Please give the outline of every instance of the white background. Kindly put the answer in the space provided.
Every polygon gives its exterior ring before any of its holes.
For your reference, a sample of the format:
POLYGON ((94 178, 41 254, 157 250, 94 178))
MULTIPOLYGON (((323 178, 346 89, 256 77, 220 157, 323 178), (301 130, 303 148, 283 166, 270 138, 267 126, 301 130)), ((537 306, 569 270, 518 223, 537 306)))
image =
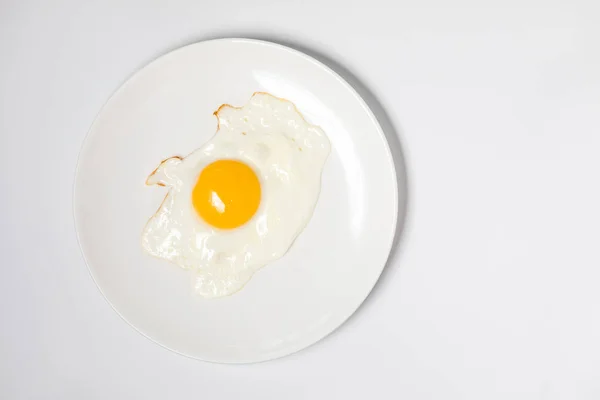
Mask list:
POLYGON ((600 399, 600 4, 596 1, 392 1, 316 0, 307 2, 274 0, 182 1, 0 1, 0 222, 0 399, 233 398, 260 399, 368 398, 433 399, 600 399), (111 93, 133 72, 161 54, 194 41, 217 36, 248 36, 275 40, 319 55, 360 89, 381 119, 386 130, 398 136, 408 173, 408 207, 397 249, 372 295, 347 324, 321 342, 293 356, 257 365, 236 366, 209 364, 179 356, 147 340, 121 320, 96 289, 78 249, 72 215, 72 183, 78 151, 94 117, 111 93))

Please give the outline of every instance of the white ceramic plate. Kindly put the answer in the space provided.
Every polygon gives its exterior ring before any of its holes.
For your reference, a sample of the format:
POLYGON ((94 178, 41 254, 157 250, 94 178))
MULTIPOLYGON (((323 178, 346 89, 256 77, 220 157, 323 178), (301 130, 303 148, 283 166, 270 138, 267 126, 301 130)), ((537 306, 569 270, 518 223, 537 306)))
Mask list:
POLYGON ((330 69, 303 53, 273 43, 244 39, 223 39, 203 42, 184 47, 159 58, 135 74, 108 101, 93 124, 81 151, 75 180, 74 211, 80 245, 95 282, 109 302, 122 317, 145 336, 174 351, 203 360, 234 363, 263 361, 287 355, 315 343, 343 323, 367 297, 385 265, 393 240, 397 216, 397 185, 392 157, 381 128, 366 104, 346 82, 330 69), (186 155, 209 139, 216 131, 216 120, 212 113, 223 103, 243 106, 255 91, 264 91, 291 100, 311 123, 322 126, 331 141, 332 151, 323 173, 321 194, 312 219, 285 256, 257 272, 244 289, 230 297, 208 300, 192 295, 190 272, 143 253, 139 237, 147 219, 155 212, 167 192, 162 188, 144 186, 145 179, 161 160, 174 155, 186 155))

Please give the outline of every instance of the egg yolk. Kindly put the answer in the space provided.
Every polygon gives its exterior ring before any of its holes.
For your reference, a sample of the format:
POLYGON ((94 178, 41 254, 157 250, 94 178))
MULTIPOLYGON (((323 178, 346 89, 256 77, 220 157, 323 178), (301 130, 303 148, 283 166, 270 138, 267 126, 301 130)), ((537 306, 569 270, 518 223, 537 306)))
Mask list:
POLYGON ((235 160, 218 160, 205 167, 201 172, 192 193, 192 202, 195 210, 204 221, 217 228, 224 229, 230 229, 238 227, 249 221, 258 209, 261 198, 261 189, 259 179, 253 170, 245 163, 235 160))

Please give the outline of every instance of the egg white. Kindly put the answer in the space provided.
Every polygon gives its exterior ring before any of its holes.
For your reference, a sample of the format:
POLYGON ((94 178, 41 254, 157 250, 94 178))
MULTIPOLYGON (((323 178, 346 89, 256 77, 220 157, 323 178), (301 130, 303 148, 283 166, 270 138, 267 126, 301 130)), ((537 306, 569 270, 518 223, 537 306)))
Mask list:
POLYGON ((330 151, 330 141, 321 129, 308 123, 291 102, 265 93, 255 93, 244 107, 221 106, 215 114, 218 119, 218 130, 211 140, 185 158, 172 158, 165 161, 148 177, 147 183, 169 187, 169 192, 155 215, 150 218, 142 233, 142 246, 149 254, 167 260, 194 271, 193 288, 196 293, 205 297, 219 297, 231 294, 241 289, 258 269, 284 255, 310 219, 319 196, 322 170, 330 151), (261 184, 261 205, 251 220, 238 228, 227 230, 215 228, 203 221, 192 206, 192 191, 200 173, 208 164, 221 159, 237 159, 250 166, 258 176, 261 184))

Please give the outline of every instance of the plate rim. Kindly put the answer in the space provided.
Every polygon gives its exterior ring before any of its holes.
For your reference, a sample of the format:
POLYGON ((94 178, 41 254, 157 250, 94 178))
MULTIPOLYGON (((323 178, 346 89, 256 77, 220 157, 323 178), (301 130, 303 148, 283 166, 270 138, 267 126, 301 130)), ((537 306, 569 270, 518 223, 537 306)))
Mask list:
POLYGON ((198 41, 181 46, 161 54, 137 68, 125 78, 119 85, 108 97, 97 112, 80 145, 76 161, 72 189, 72 209, 75 234, 80 253, 92 280, 104 299, 121 319, 137 332, 152 342, 174 353, 196 360, 217 364, 248 364, 261 363, 282 358, 309 348, 322 341, 342 327, 359 309, 372 293, 384 270, 388 267, 398 231, 397 223, 399 216, 399 190, 396 161, 393 156, 387 137, 376 116, 363 98, 353 86, 331 67, 314 57, 300 50, 275 42, 266 40, 240 37, 222 37, 198 41), (393 187, 393 224, 388 240, 385 260, 379 270, 365 295, 347 315, 332 327, 316 335, 316 339, 311 337, 307 344, 301 341, 299 346, 293 347, 291 351, 287 348, 271 353, 266 357, 254 360, 248 360, 214 359, 186 353, 172 348, 145 333, 125 317, 108 298, 98 283, 86 254, 80 238, 80 223, 78 219, 76 210, 77 198, 77 184, 80 170, 82 155, 89 144, 89 140, 101 116, 105 110, 119 94, 138 76, 145 70, 160 61, 174 54, 189 48, 218 42, 233 43, 243 43, 268 47, 291 54, 309 62, 330 75, 346 89, 360 105, 365 112, 376 129, 381 143, 385 150, 387 160, 391 167, 393 187))

